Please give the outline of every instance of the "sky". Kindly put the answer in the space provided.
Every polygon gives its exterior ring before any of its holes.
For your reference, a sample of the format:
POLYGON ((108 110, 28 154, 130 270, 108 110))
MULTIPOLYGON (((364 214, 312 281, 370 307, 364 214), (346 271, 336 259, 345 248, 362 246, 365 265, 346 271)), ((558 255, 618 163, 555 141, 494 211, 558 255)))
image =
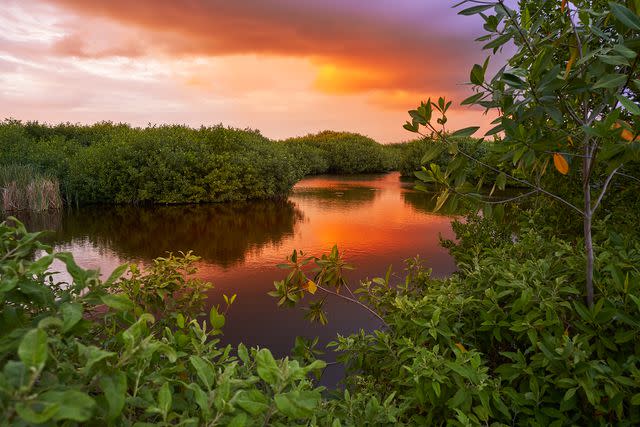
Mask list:
POLYGON ((466 84, 472 64, 483 61, 486 55, 474 39, 482 33, 479 19, 459 16, 449 0, 69 0, 0 0, 0 118, 56 122, 90 123, 106 120, 136 125, 175 123, 193 126, 222 124, 233 127, 259 129, 267 137, 280 139, 329 129, 363 133, 381 142, 398 142, 414 137, 401 127, 408 118, 407 111, 429 97, 445 96, 455 102, 450 115, 451 128, 478 125, 487 126, 489 119, 480 111, 458 106, 461 100, 473 93, 466 84))

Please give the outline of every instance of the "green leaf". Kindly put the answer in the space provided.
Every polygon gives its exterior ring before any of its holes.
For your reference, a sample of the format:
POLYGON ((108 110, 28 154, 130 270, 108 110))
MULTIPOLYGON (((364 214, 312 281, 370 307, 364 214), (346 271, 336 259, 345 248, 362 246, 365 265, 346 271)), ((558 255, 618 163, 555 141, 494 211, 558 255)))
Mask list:
POLYGON ((636 406, 640 406, 640 393, 636 393, 631 399, 631 405, 636 406))
POLYGON ((67 271, 73 279, 74 283, 80 286, 83 286, 89 277, 96 273, 93 271, 84 270, 84 269, 77 265, 72 254, 68 252, 55 253, 55 257, 60 260, 65 264, 67 271))
POLYGON ((637 55, 635 51, 629 48, 622 44, 618 44, 613 47, 614 51, 625 57, 629 59, 634 59, 637 55))
POLYGON ((208 417, 211 411, 211 406, 207 394, 201 389, 199 385, 195 383, 191 383, 188 387, 190 389, 194 392, 194 399, 197 404, 200 408, 205 416, 208 417))
POLYGON ((193 355, 189 357, 189 361, 196 371, 196 373, 199 378, 208 390, 211 390, 215 380, 215 373, 210 363, 202 358, 198 356, 193 355))
POLYGON ((598 57, 600 61, 606 64, 612 65, 627 66, 629 65, 629 61, 626 57, 617 55, 602 55, 598 57))
POLYGON ((237 349, 238 356, 246 365, 249 361, 249 356, 247 348, 244 344, 240 343, 238 346, 238 351, 237 349))
POLYGON ((498 189, 503 190, 505 189, 507 178, 506 174, 503 172, 502 172, 497 176, 496 181, 496 185, 498 189))
POLYGON ((483 92, 479 92, 467 98, 461 102, 461 105, 471 105, 475 103, 479 100, 481 99, 484 94, 483 92))
POLYGON ((448 199, 450 195, 449 190, 445 190, 437 197, 436 204, 434 210, 434 212, 438 212, 446 202, 448 199))
POLYGON ((127 386, 127 380, 125 372, 117 372, 113 374, 100 377, 99 383, 108 405, 107 419, 112 420, 116 418, 121 414, 125 404, 127 386))
POLYGON ((479 128, 478 126, 471 126, 473 127, 468 127, 461 129, 458 130, 454 132, 449 136, 453 137, 469 137, 475 133, 479 128))
POLYGON ((321 399, 320 393, 316 391, 303 391, 295 390, 290 392, 278 394, 274 396, 274 399, 276 406, 280 412, 290 418, 294 419, 305 418, 313 414, 314 410, 318 405, 321 399))
POLYGON ((256 416, 267 411, 269 407, 267 397, 260 392, 259 390, 255 389, 249 390, 244 390, 240 392, 236 400, 237 405, 245 411, 251 415, 256 416))
POLYGON ((228 427, 243 427, 249 424, 247 415, 244 413, 240 413, 233 417, 228 424, 228 427))
POLYGON ((255 358, 257 363, 257 370, 259 377, 266 382, 271 385, 276 385, 280 376, 280 371, 278 367, 276 362, 271 353, 268 349, 260 349, 257 353, 255 358))
POLYGON ((498 133, 504 130, 504 128, 502 124, 499 124, 489 130, 485 133, 485 136, 490 136, 498 133))
POLYGON ((483 84, 484 80, 484 76, 485 72, 483 67, 479 64, 475 64, 472 68, 470 75, 470 82, 476 85, 480 85, 483 84))
POLYGON ((71 330, 82 318, 83 312, 83 308, 82 304, 76 303, 64 303, 60 308, 62 315, 63 319, 63 323, 62 332, 65 333, 71 330))
POLYGON ((112 357, 116 355, 116 353, 103 350, 95 346, 86 346, 78 342, 78 348, 79 354, 85 359, 85 364, 82 370, 85 374, 88 374, 92 367, 97 363, 108 358, 112 357))
POLYGON ((626 26, 637 31, 640 30, 640 18, 633 12, 631 10, 620 4, 615 2, 609 2, 609 5, 614 16, 621 22, 626 26))
POLYGON ((161 387, 158 393, 158 405, 165 419, 171 410, 172 404, 172 399, 171 390, 168 382, 164 382, 161 387))
POLYGON ((126 263, 121 265, 114 269, 110 276, 108 278, 104 283, 104 285, 108 287, 110 286, 124 274, 129 267, 129 263, 126 263))
POLYGON ((493 4, 489 5, 482 5, 470 7, 465 9, 457 13, 460 15, 469 16, 480 13, 493 7, 493 4))
POLYGON ((32 329, 23 337, 18 348, 18 355, 20 359, 26 366, 41 369, 46 362, 48 355, 47 335, 43 329, 32 329))
POLYGON ((213 329, 220 330, 225 324, 225 316, 222 314, 218 313, 217 307, 213 306, 210 311, 209 316, 210 323, 213 329))
POLYGON ((502 75, 502 79, 505 83, 514 88, 518 89, 522 89, 526 87, 525 82, 519 77, 514 74, 508 73, 503 73, 502 75))
POLYGON ((578 389, 578 387, 575 387, 568 389, 565 394, 563 400, 567 401, 573 397, 578 389))
POLYGON ((618 74, 607 74, 601 78, 594 84, 593 89, 597 89, 604 88, 606 89, 619 87, 625 83, 627 78, 626 75, 618 74))
POLYGON ((631 114, 636 115, 640 115, 640 107, 635 103, 626 97, 622 95, 617 95, 617 98, 624 108, 631 114))
POLYGON ((446 145, 439 143, 431 143, 429 147, 421 159, 421 164, 425 164, 429 162, 437 157, 446 149, 446 145))
POLYGON ((116 295, 109 294, 101 296, 101 300, 104 304, 113 309, 118 311, 129 312, 134 310, 134 305, 132 301, 128 297, 124 295, 116 295))
POLYGON ((411 132, 417 133, 419 129, 419 125, 416 123, 412 123, 407 121, 403 126, 403 128, 411 132))
POLYGON ((513 37, 509 34, 505 34, 496 38, 490 42, 483 46, 483 49, 494 49, 494 51, 497 51, 497 49, 509 41, 513 37))
POLYGON ((59 409, 53 417, 54 421, 69 420, 83 422, 89 420, 93 414, 95 402, 91 397, 84 393, 76 390, 68 390, 64 391, 51 391, 43 393, 40 397, 41 400, 48 403, 59 405, 59 409))
POLYGON ((20 402, 16 403, 15 408, 16 411, 21 418, 28 423, 33 424, 43 424, 50 420, 60 409, 60 405, 53 403, 45 403, 44 405, 40 402, 31 402, 27 401, 25 402, 20 402), (39 406, 37 412, 30 406, 30 402, 34 406, 39 406))

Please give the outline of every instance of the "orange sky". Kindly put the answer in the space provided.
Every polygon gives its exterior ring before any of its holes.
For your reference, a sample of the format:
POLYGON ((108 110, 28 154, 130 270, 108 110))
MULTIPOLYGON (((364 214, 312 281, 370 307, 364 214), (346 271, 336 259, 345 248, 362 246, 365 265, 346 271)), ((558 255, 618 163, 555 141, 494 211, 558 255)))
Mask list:
MULTIPOLYGON (((3 0, 0 24, 0 116, 51 122, 66 121, 88 123, 102 120, 123 121, 138 125, 150 123, 183 123, 194 126, 217 124, 260 129, 267 137, 282 138, 328 129, 356 131, 388 143, 412 138, 402 127, 408 111, 423 99, 445 95, 458 102, 471 93, 465 85, 470 67, 485 57, 473 39, 480 34, 480 23, 472 18, 457 16, 448 0, 251 0, 241 1, 207 0, 3 0)), ((451 112, 451 127, 488 123, 482 113, 461 107, 451 112)))

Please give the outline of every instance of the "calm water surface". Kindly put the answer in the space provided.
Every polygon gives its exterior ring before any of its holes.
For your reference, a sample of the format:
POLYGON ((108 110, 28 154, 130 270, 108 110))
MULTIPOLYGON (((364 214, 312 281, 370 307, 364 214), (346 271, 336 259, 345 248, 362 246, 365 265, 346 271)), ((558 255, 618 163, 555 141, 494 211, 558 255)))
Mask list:
MULTIPOLYGON (((329 299, 327 304, 329 325, 323 327, 304 320, 302 310, 277 308, 275 299, 266 294, 273 289, 273 281, 283 278, 283 271, 276 268, 295 247, 315 256, 327 251, 336 243, 346 259, 358 268, 352 273, 353 279, 382 276, 390 264, 401 274, 404 267, 403 260, 419 255, 438 277, 453 273, 455 266, 447 251, 439 246, 439 236, 452 238, 451 217, 431 213, 433 205, 428 196, 412 189, 412 182, 401 182, 398 172, 384 175, 350 176, 322 176, 305 179, 296 185, 288 200, 204 205, 135 207, 129 206, 90 207, 50 214, 22 218, 30 228, 54 230, 53 239, 57 250, 72 251, 81 267, 98 269, 106 276, 123 261, 147 263, 154 258, 172 252, 192 250, 201 257, 198 276, 215 284, 208 298, 209 304, 222 304, 222 294, 237 294, 237 299, 228 316, 223 339, 226 343, 268 347, 281 356, 292 348, 296 336, 320 337, 322 344, 330 341, 337 335, 377 327, 377 320, 359 308, 337 299, 329 299)), ((340 374, 327 372, 329 379, 340 374)))

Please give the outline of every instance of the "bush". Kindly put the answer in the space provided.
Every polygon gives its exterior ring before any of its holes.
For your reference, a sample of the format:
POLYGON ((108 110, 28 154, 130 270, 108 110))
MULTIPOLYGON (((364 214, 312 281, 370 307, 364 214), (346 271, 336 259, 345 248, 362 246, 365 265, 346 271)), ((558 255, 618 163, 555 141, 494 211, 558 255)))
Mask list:
MULTIPOLYGON (((640 331, 640 274, 633 266, 640 262, 640 244, 612 235, 604 238, 597 263, 599 298, 594 310, 586 307, 582 293, 583 259, 579 249, 565 241, 544 236, 531 228, 521 232, 515 244, 507 237, 485 232, 467 234, 460 245, 450 246, 461 270, 449 280, 433 280, 425 270, 417 273, 409 284, 395 289, 373 289, 371 301, 389 324, 389 331, 339 339, 335 345, 356 376, 349 378, 353 391, 359 391, 358 382, 369 384, 364 390, 383 390, 401 397, 407 406, 403 418, 413 423, 428 423, 445 420, 476 423, 495 422, 518 424, 533 421, 542 425, 622 423, 632 425, 640 422, 640 350, 637 338, 640 331)), ((478 230, 478 221, 468 226, 478 230)), ((466 227, 459 224, 457 232, 466 227)))
MULTIPOLYGON (((434 163, 441 167, 445 167, 453 158, 448 151, 448 147, 443 143, 436 140, 423 138, 399 144, 402 146, 402 156, 399 163, 398 169, 404 177, 415 177, 413 172, 421 170, 423 164, 422 159, 435 144, 442 146, 442 151, 434 158, 428 162, 434 163)), ((458 138, 456 141, 460 149, 480 160, 484 158, 486 150, 483 144, 472 138, 458 138)), ((476 173, 469 167, 469 173, 476 173)))
POLYGON ((292 152, 307 174, 330 173, 344 174, 373 173, 386 172, 394 168, 395 162, 389 151, 384 146, 369 138, 359 134, 343 132, 324 131, 317 134, 311 134, 306 136, 284 140, 283 144, 292 152))
POLYGON ((57 125, 51 126, 7 120, 0 125, 0 165, 27 164, 44 173, 50 173, 58 178, 67 202, 94 203, 192 203, 274 198, 286 195, 297 181, 305 175, 286 149, 262 136, 256 131, 232 129, 219 126, 194 129, 182 126, 167 126, 140 128, 106 122, 90 126, 57 125))
MULTIPOLYGON (((345 382, 351 401, 366 397, 385 403, 387 419, 375 418, 378 425, 484 424, 521 425, 578 425, 607 424, 636 425, 640 419, 640 275, 636 267, 640 262, 640 240, 625 238, 609 229, 599 227, 596 278, 598 298, 593 310, 586 306, 581 284, 584 279, 583 260, 580 242, 562 239, 540 230, 540 224, 523 221, 516 235, 486 218, 470 217, 454 226, 459 242, 445 242, 456 259, 459 271, 449 279, 435 279, 415 261, 411 262, 404 282, 391 286, 391 275, 364 282, 359 290, 350 290, 341 273, 347 266, 335 250, 321 258, 307 260, 291 256, 288 267, 293 269, 284 281, 277 282, 273 293, 282 305, 295 305, 315 293, 322 294, 308 305, 308 318, 326 323, 322 308, 324 293, 328 290, 354 302, 355 295, 360 295, 357 304, 376 313, 385 324, 380 330, 338 338, 332 345, 348 368, 345 382), (315 276, 307 278, 304 266, 311 261, 316 263, 315 276)), ((354 420, 365 420, 370 411, 364 405, 350 406, 346 395, 329 403, 337 413, 348 414, 354 420)))
POLYGON ((206 322, 198 319, 203 306, 203 292, 209 285, 193 278, 195 257, 190 254, 157 259, 145 273, 133 266, 123 278, 127 265, 119 268, 103 283, 95 272, 79 268, 69 253, 53 253, 50 248, 38 243, 41 235, 28 233, 18 222, 16 226, 0 223, 0 425, 146 425, 242 425, 290 424, 313 418, 314 412, 320 406, 322 388, 315 387, 307 374, 319 372, 325 365, 321 360, 306 365, 290 359, 275 360, 267 349, 248 349, 241 344, 233 354, 230 346, 220 347, 217 337, 225 323, 224 310, 213 307, 206 322), (58 284, 48 269, 55 258, 62 261, 73 281, 58 284), (34 262, 32 255, 38 250, 46 250, 45 255, 34 262))

